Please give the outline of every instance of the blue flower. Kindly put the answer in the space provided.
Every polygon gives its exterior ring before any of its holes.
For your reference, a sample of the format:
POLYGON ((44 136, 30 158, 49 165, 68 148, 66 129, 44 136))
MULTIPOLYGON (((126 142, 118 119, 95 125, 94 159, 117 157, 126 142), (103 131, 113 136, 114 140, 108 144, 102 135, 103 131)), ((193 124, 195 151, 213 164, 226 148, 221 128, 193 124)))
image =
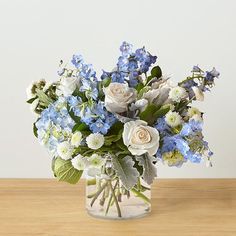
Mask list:
POLYGON ((95 100, 96 100, 98 96, 97 81, 83 79, 82 77, 81 81, 82 85, 80 88, 80 91, 83 92, 85 92, 85 94, 87 98, 91 98, 95 100))
POLYGON ((120 47, 120 51, 122 52, 122 55, 128 55, 132 53, 132 47, 134 47, 130 44, 124 41, 120 47))
POLYGON ((196 120, 191 119, 189 122, 184 124, 181 130, 180 135, 185 136, 193 135, 193 134, 197 132, 201 132, 202 130, 203 123, 199 121, 194 121, 196 120))
POLYGON ((106 134, 108 131, 110 127, 110 125, 102 120, 103 119, 98 118, 100 119, 98 119, 93 123, 89 125, 91 126, 89 126, 91 131, 94 133, 99 133, 106 134))
POLYGON ((96 77, 96 73, 91 64, 83 64, 80 72, 80 76, 83 78, 87 79, 94 78, 96 77))
POLYGON ((188 151, 187 154, 188 159, 192 162, 195 163, 200 163, 202 159, 202 157, 199 153, 195 153, 191 151, 188 151))
POLYGON ((76 54, 72 56, 72 58, 71 63, 77 68, 81 68, 84 62, 82 55, 76 54))
POLYGON ((111 76, 112 80, 112 82, 123 83, 124 83, 125 79, 125 73, 124 72, 120 72, 114 71, 116 72, 112 72, 111 76))

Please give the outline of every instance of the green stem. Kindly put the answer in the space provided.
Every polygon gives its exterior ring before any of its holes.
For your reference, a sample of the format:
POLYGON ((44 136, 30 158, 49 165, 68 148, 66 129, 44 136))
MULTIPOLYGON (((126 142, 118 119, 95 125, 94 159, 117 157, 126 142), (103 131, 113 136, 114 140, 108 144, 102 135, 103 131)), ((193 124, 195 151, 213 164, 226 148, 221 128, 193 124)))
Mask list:
POLYGON ((94 185, 96 185, 96 179, 87 179, 87 186, 94 185))
MULTIPOLYGON (((106 214, 107 214, 111 205, 112 199, 113 197, 112 192, 109 199, 107 206, 105 215, 106 214)), ((115 190, 119 182, 119 180, 117 180, 116 184, 114 186, 114 190, 115 190)))
POLYGON ((101 187, 101 189, 100 187, 96 194, 92 200, 90 206, 91 204, 91 208, 98 197, 108 184, 108 182, 105 182, 101 187))
POLYGON ((131 188, 131 192, 133 192, 136 196, 137 197, 141 198, 143 201, 149 204, 150 204, 150 199, 140 192, 133 188, 132 190, 131 188))
POLYGON ((115 192, 112 186, 111 181, 108 181, 109 187, 110 185, 111 192, 113 196, 117 210, 118 214, 118 217, 122 217, 121 214, 121 212, 118 201, 116 197, 115 192))

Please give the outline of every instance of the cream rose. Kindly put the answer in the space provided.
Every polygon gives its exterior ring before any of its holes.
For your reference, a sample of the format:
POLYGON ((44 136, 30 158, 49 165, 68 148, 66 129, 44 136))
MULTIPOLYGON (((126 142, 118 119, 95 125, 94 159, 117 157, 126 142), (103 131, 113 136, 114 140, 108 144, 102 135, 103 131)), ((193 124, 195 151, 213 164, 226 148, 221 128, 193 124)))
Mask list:
POLYGON ((132 88, 129 88, 127 84, 119 83, 113 82, 115 83, 110 83, 110 85, 109 86, 104 88, 103 90, 105 95, 105 106, 108 111, 115 113, 121 113, 127 111, 128 105, 129 104, 133 102, 136 98, 136 90, 132 88))
POLYGON ((141 120, 136 120, 138 121, 131 121, 124 124, 123 139, 124 143, 128 148, 129 151, 134 155, 141 155, 145 153, 147 153, 150 155, 155 155, 159 147, 159 134, 158 130, 152 127, 148 126, 146 122, 141 120))

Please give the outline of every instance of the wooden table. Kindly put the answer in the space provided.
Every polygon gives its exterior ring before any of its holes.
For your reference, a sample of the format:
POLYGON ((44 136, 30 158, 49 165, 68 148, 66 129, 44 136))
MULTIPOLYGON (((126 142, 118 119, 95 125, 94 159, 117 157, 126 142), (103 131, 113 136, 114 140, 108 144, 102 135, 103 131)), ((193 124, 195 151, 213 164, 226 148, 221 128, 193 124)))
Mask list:
POLYGON ((152 187, 152 213, 148 216, 144 218, 124 221, 117 221, 101 220, 93 218, 87 215, 84 205, 85 197, 85 185, 83 180, 77 185, 70 185, 52 180, 42 180, 22 179, 20 180, 0 179, 0 236, 84 236, 96 235, 109 236, 141 235, 146 236, 153 235, 170 236, 204 236, 236 236, 236 179, 175 179, 157 180, 152 187))

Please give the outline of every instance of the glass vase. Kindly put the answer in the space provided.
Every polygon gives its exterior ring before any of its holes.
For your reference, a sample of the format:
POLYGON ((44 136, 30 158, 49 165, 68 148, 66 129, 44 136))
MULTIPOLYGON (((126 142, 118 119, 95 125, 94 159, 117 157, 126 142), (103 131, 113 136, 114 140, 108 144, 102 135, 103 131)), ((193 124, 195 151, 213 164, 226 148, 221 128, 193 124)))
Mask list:
POLYGON ((124 219, 137 218, 142 217, 150 213, 151 209, 151 202, 150 204, 151 193, 150 186, 145 183, 141 178, 138 180, 138 184, 133 187, 132 189, 128 190, 123 186, 121 180, 117 177, 113 178, 105 177, 98 177, 91 179, 87 179, 86 190, 86 208, 89 215, 100 218, 109 219, 124 219))

